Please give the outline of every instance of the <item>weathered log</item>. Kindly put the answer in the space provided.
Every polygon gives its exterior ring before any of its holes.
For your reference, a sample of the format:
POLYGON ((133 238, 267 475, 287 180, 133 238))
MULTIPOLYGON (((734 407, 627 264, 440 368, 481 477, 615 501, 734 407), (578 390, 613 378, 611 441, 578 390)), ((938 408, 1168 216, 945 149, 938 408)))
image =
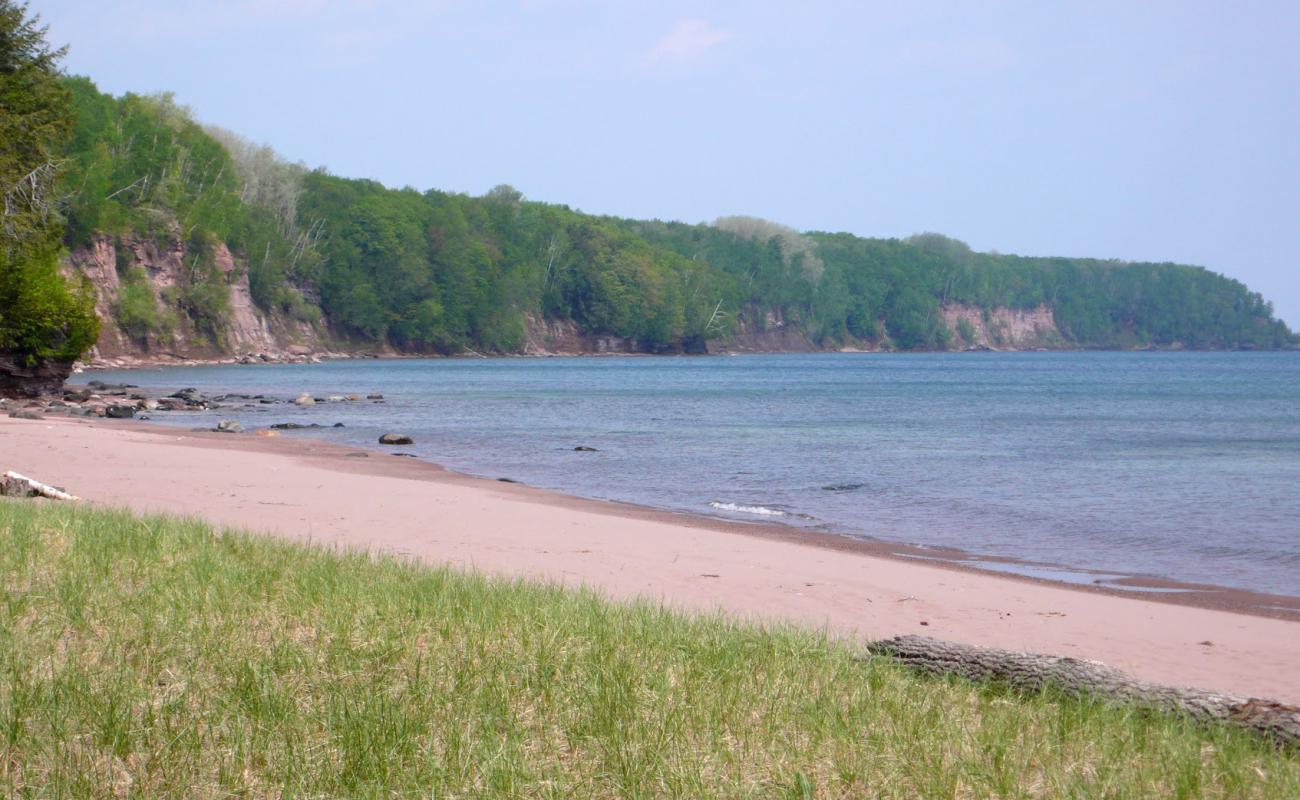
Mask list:
POLYGON ((6 471, 0 478, 0 496, 22 497, 41 496, 53 499, 75 501, 79 498, 58 488, 37 481, 12 471, 6 471))
POLYGON ((1095 661, 971 646, 914 635, 906 635, 867 643, 870 654, 886 656, 919 671, 937 675, 952 674, 975 681, 999 681, 1020 689, 1039 690, 1050 686, 1071 696, 1090 696, 1185 714, 1202 722, 1225 723, 1253 730, 1284 744, 1300 747, 1300 707, 1265 699, 1251 698, 1191 688, 1172 687, 1144 682, 1120 670, 1095 661))

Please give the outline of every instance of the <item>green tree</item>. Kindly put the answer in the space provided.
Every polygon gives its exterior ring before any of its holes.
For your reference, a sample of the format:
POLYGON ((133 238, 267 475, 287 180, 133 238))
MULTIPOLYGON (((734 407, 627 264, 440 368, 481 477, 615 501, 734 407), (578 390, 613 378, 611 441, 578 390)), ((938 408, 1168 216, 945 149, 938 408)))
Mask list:
POLYGON ((0 217, 0 355, 27 368, 48 361, 70 362, 94 344, 98 330, 91 297, 84 285, 72 291, 58 270, 63 230, 53 196, 59 149, 69 136, 73 123, 68 92, 60 81, 59 61, 65 51, 50 49, 38 16, 28 16, 27 4, 0 0, 0 190, 3 194, 3 213, 0 217))

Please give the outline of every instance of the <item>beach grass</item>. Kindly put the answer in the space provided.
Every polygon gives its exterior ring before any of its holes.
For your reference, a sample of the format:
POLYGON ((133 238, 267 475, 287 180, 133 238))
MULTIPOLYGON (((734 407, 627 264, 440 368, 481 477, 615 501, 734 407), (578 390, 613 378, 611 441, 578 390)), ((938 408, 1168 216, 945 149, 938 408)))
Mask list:
POLYGON ((530 582, 497 580, 380 556, 347 554, 212 528, 197 521, 147 517, 48 502, 0 500, 0 795, 7 797, 370 797, 455 798, 504 797, 982 797, 1300 797, 1300 756, 1246 733, 1133 709, 914 675, 884 659, 861 660, 853 645, 813 632, 675 612, 652 604, 617 604, 587 592, 530 582))

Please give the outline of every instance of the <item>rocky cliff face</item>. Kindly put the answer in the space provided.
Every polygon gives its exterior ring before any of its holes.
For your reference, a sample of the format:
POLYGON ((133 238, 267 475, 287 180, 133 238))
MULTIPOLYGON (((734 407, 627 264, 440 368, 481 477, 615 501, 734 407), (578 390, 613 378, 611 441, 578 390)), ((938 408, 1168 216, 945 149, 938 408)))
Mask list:
MULTIPOLYGON (((85 359, 91 366, 135 366, 161 363, 306 360, 322 355, 344 355, 325 328, 264 313, 253 301, 245 268, 223 243, 215 243, 205 257, 213 270, 207 278, 227 291, 227 306, 218 336, 200 329, 177 300, 191 280, 200 255, 189 251, 177 228, 159 240, 137 234, 95 237, 90 246, 73 251, 65 266, 70 274, 86 275, 95 290, 96 311, 102 321, 101 339, 85 359), (119 305, 123 299, 124 276, 143 273, 164 323, 145 332, 125 330, 119 322, 119 305)), ((1048 305, 1031 309, 985 308, 949 303, 941 308, 942 319, 952 333, 951 349, 1030 349, 1060 347, 1065 343, 1048 305)), ((741 315, 729 339, 681 342, 667 352, 683 353, 810 352, 827 349, 809 339, 805 331, 773 312, 750 308, 741 315)), ((587 334, 573 321, 546 320, 531 312, 525 315, 523 355, 631 354, 653 352, 634 338, 587 334)), ((866 350, 889 345, 885 342, 851 342, 843 349, 866 350)))
POLYGON ((327 349, 323 333, 306 323, 270 317, 253 303, 246 271, 223 243, 214 244, 211 256, 220 283, 228 292, 228 310, 217 337, 204 334, 176 302, 180 288, 190 277, 198 256, 188 251, 176 229, 161 242, 132 233, 119 237, 96 235, 90 247, 74 250, 65 265, 69 273, 85 275, 95 289, 96 309, 102 324, 99 341, 85 359, 94 366, 122 366, 146 363, 248 359, 267 361, 298 358, 327 349), (116 311, 122 297, 123 275, 135 267, 143 269, 160 311, 168 323, 164 328, 134 335, 121 328, 116 311))
POLYGON ((940 309, 943 320, 953 334, 952 349, 979 349, 1016 350, 1059 347, 1065 342, 1055 322, 1053 310, 1044 304, 1031 309, 994 308, 988 309, 960 304, 947 304, 940 309))

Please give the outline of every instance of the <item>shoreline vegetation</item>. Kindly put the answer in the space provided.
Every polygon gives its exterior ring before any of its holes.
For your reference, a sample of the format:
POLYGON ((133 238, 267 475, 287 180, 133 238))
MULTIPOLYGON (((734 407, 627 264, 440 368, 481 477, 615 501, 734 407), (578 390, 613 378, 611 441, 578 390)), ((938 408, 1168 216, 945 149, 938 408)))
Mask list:
POLYGON ((1294 752, 1242 732, 1100 700, 916 675, 883 658, 865 659, 851 641, 786 625, 747 623, 716 614, 685 615, 651 602, 612 602, 587 590, 432 567, 380 553, 344 553, 217 529, 196 520, 136 516, 118 511, 0 499, 3 587, 0 704, 0 780, 9 796, 150 797, 286 796, 585 797, 726 796, 809 797, 1287 797, 1300 793, 1300 763, 1294 752))

